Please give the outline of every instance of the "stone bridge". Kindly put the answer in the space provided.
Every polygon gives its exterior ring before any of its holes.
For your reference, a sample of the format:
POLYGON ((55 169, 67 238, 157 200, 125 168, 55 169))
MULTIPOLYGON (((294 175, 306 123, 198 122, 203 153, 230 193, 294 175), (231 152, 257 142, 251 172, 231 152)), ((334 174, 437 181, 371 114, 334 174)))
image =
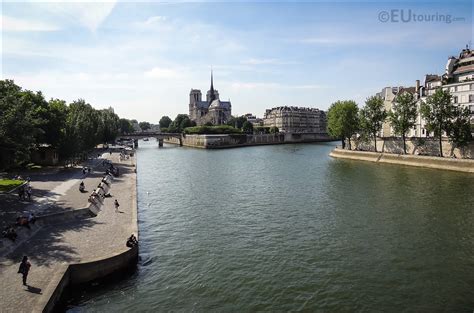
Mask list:
POLYGON ((173 138, 177 138, 179 141, 179 145, 182 146, 182 135, 179 133, 172 133, 150 132, 140 132, 138 133, 133 133, 125 135, 121 135, 116 138, 118 139, 133 140, 134 142, 134 146, 138 148, 138 141, 139 139, 150 138, 156 138, 159 144, 159 147, 162 147, 164 139, 173 138))

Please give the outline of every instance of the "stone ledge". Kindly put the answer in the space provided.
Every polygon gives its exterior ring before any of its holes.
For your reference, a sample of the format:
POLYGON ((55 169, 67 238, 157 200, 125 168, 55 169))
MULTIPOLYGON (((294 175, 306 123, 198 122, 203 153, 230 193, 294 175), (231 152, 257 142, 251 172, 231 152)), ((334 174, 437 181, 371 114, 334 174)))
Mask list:
POLYGON ((460 159, 453 159, 436 157, 411 155, 394 154, 363 151, 344 150, 337 148, 333 150, 329 155, 334 158, 339 158, 355 160, 368 161, 378 163, 383 163, 404 165, 437 169, 457 171, 461 172, 474 173, 474 160, 460 159))

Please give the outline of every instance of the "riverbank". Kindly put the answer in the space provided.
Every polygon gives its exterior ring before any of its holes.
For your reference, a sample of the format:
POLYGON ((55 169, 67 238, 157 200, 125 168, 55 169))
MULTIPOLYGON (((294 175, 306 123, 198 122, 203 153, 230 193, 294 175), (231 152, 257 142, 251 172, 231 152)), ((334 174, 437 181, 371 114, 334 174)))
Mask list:
POLYGON ((332 140, 329 136, 315 133, 278 133, 276 134, 211 134, 189 135, 182 135, 181 138, 170 137, 164 140, 166 143, 180 145, 197 148, 210 149, 217 149, 264 145, 288 144, 295 143, 327 142, 332 140))
MULTIPOLYGON (((0 311, 5 312, 23 311, 30 312, 48 312, 52 311, 66 289, 70 287, 99 279, 128 268, 136 264, 138 257, 138 247, 130 249, 125 244, 128 237, 133 233, 138 237, 135 160, 134 158, 124 161, 119 161, 118 153, 110 155, 104 154, 103 157, 111 159, 115 166, 119 168, 121 175, 111 181, 109 191, 112 198, 105 198, 100 205, 83 205, 82 199, 75 199, 73 195, 79 196, 78 187, 79 181, 70 184, 68 191, 57 201, 56 205, 68 204, 63 214, 55 214, 44 218, 43 225, 36 233, 11 253, 1 258, 0 275, 2 289, 0 293, 0 311), (28 278, 28 286, 21 286, 21 275, 17 274, 19 261, 23 255, 27 255, 32 265, 28 278), (120 203, 119 213, 115 211, 114 199, 120 203), (87 210, 89 214, 77 214, 87 210)), ((93 181, 86 181, 86 189, 92 191, 100 180, 104 170, 101 168, 97 170, 98 177, 93 181)))
POLYGON ((411 155, 383 153, 364 151, 356 151, 336 148, 331 151, 329 155, 334 158, 337 158, 355 160, 366 161, 378 163, 395 164, 412 166, 438 169, 472 173, 474 173, 474 160, 460 159, 452 159, 436 157, 411 155))

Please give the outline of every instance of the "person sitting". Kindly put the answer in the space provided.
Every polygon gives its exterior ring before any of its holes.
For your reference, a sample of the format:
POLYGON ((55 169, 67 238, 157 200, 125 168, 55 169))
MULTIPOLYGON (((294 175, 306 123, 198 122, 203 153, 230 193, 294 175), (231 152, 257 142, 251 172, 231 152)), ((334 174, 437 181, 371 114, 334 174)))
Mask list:
POLYGON ((108 198, 113 196, 109 193, 105 193, 104 196, 104 198, 108 198))
POLYGON ((13 241, 14 242, 18 236, 15 230, 12 226, 11 226, 6 229, 6 230, 2 232, 2 234, 4 237, 9 239, 13 241))
POLYGON ((34 215, 35 214, 30 212, 28 216, 28 222, 32 224, 35 224, 36 220, 36 216, 34 215))
POLYGON ((84 192, 85 190, 85 185, 83 181, 82 180, 79 186, 79 188, 80 192, 84 192))
POLYGON ((126 245, 127 247, 131 248, 137 246, 138 244, 137 238, 132 234, 127 240, 126 245))
POLYGON ((28 228, 29 230, 30 228, 30 227, 29 223, 28 218, 24 216, 19 216, 21 217, 17 217, 16 221, 16 225, 19 226, 24 226, 28 228))

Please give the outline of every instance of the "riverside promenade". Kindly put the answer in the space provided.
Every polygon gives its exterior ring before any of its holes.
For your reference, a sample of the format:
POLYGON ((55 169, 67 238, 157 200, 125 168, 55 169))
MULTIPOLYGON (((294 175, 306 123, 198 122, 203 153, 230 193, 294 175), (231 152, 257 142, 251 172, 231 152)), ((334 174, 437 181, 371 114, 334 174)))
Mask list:
POLYGON ((54 301, 57 301, 62 291, 66 286, 84 282, 112 273, 114 268, 122 267, 120 256, 128 254, 131 249, 126 246, 126 240, 132 233, 138 236, 136 193, 135 157, 120 162, 118 153, 101 155, 113 162, 114 166, 119 168, 120 176, 111 180, 109 192, 113 196, 104 200, 95 217, 88 215, 76 215, 74 211, 85 211, 89 205, 87 201, 88 195, 96 188, 103 176, 105 169, 97 164, 90 176, 85 182, 87 193, 80 193, 78 189, 81 180, 74 176, 69 180, 59 185, 54 199, 38 201, 37 205, 45 205, 45 201, 55 200, 56 211, 61 206, 65 211, 51 216, 53 223, 46 223, 21 245, 9 254, 0 256, 0 312, 39 312, 51 310, 54 301), (27 255, 32 266, 28 276, 28 286, 22 286, 21 275, 17 273, 19 264, 23 255, 27 255), (114 202, 116 198, 120 204, 119 212, 115 211, 114 202), (108 266, 107 260, 113 260, 108 266))

